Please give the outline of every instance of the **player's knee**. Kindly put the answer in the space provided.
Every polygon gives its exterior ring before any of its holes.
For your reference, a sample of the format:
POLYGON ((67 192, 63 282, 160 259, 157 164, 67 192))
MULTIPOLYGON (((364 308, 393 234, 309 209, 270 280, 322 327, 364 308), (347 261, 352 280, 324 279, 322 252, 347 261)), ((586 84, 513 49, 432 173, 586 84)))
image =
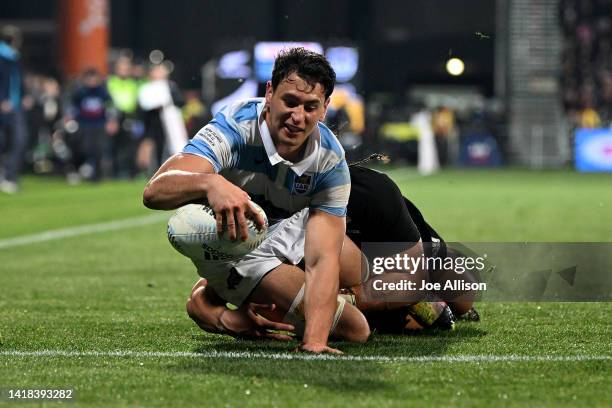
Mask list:
MULTIPOLYGON (((354 298, 347 300, 344 295, 338 295, 337 309, 334 314, 330 334, 333 339, 359 343, 365 343, 368 339, 370 335, 370 330, 369 325, 365 317, 354 305, 354 298)), ((298 293, 287 313, 282 320, 295 326, 295 332, 299 337, 303 336, 305 325, 305 317, 303 313, 303 300, 304 286, 298 293)))
POLYGON ((369 325, 364 315, 355 307, 353 305, 347 304, 344 309, 341 317, 334 329, 332 334, 334 338, 355 343, 365 343, 370 338, 371 332, 369 325))
POLYGON ((186 311, 189 317, 193 320, 197 320, 198 312, 198 302, 197 300, 198 296, 202 296, 203 287, 199 287, 194 290, 189 298, 186 303, 186 311))
POLYGON ((192 297, 187 300, 186 307, 186 311, 189 317, 193 320, 195 320, 195 313, 194 302, 192 301, 192 297))
POLYGON ((358 343, 366 343, 371 335, 371 331, 368 323, 364 318, 362 322, 358 325, 350 330, 347 334, 346 340, 351 342, 358 343))
POLYGON ((192 288, 191 293, 191 295, 192 297, 195 292, 195 291, 201 287, 206 287, 207 283, 207 280, 204 278, 200 278, 195 284, 192 288))

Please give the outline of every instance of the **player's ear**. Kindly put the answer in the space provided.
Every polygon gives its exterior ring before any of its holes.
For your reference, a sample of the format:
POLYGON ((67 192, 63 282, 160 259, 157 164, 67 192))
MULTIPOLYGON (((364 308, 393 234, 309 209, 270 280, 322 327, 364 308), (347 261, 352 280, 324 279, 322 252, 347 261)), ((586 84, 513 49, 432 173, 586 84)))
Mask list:
POLYGON ((319 121, 323 122, 325 119, 328 107, 330 102, 330 98, 328 97, 324 103, 323 107, 324 107, 323 113, 319 119, 319 121))
POLYGON ((271 81, 267 81, 266 86, 265 98, 266 104, 270 104, 273 91, 273 89, 271 81))

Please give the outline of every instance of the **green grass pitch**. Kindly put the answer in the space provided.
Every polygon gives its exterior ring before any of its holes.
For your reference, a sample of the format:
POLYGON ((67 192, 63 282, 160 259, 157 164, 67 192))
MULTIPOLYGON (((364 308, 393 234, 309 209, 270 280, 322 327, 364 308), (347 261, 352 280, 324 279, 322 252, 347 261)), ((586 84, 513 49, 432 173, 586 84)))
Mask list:
MULTIPOLYGON (((44 241, 1 248, 16 237, 151 215, 141 204, 142 180, 70 187, 61 181, 26 178, 23 192, 16 196, 0 195, 0 389, 17 388, 75 388, 75 406, 159 406, 264 407, 321 406, 360 407, 449 406, 612 406, 612 376, 611 303, 480 303, 481 323, 461 323, 453 333, 406 336, 375 335, 367 345, 337 344, 351 360, 288 360, 296 343, 240 341, 201 332, 185 315, 184 302, 197 275, 190 263, 171 248, 165 237, 165 220, 82 234, 44 241)), ((411 170, 391 167, 389 173, 420 208, 430 223, 450 241, 517 241, 608 242, 612 240, 612 175, 583 175, 570 172, 485 171, 448 171, 422 179, 411 170)))

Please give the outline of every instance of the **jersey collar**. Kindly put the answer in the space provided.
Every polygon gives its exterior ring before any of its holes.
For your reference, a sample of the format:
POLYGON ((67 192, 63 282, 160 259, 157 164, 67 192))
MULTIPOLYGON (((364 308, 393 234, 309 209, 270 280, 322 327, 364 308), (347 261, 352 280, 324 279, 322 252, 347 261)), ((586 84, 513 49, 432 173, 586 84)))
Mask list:
POLYGON ((269 161, 273 166, 282 163, 289 167, 300 177, 311 165, 315 160, 320 144, 320 135, 318 125, 308 138, 304 157, 301 161, 294 163, 284 159, 279 155, 272 139, 266 122, 263 118, 263 111, 265 104, 265 100, 257 104, 257 114, 259 130, 269 161))

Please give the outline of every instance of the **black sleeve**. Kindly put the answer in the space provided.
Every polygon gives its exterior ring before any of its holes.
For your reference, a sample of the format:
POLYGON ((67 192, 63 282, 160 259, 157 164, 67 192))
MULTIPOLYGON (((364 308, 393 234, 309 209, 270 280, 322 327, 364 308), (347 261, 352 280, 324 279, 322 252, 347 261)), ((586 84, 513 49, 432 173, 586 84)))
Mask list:
POLYGON ((387 194, 388 200, 380 204, 394 210, 387 213, 389 218, 384 221, 390 226, 389 231, 389 241, 404 242, 417 242, 421 239, 421 235, 404 202, 402 194, 397 185, 386 175, 384 175, 384 184, 381 179, 382 187, 388 189, 387 194))

